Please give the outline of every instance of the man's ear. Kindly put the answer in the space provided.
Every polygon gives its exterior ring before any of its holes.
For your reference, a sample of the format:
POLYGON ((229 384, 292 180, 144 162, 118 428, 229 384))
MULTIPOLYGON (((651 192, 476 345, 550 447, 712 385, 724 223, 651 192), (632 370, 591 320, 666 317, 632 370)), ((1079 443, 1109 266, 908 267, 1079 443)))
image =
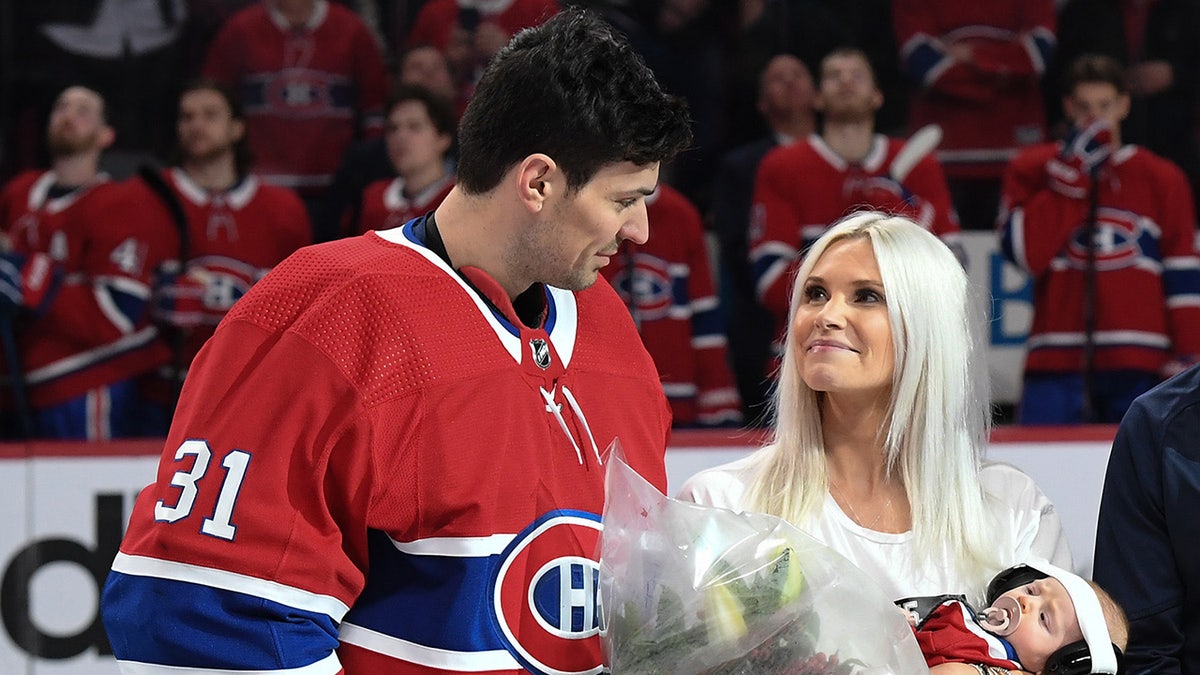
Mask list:
POLYGON ((532 212, 540 212, 547 198, 557 190, 561 190, 563 178, 554 160, 545 154, 536 153, 526 157, 519 165, 516 177, 519 197, 521 201, 532 212))

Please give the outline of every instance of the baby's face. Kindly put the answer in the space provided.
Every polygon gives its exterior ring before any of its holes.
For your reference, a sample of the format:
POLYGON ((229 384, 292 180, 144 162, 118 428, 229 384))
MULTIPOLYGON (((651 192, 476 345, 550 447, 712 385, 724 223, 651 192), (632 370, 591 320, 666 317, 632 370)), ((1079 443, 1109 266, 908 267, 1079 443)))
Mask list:
POLYGON ((1065 587, 1058 579, 1047 577, 1009 591, 1003 595, 1013 598, 1021 608, 1021 618, 1015 631, 1006 637, 1013 647, 1024 670, 1037 673, 1043 670, 1049 656, 1062 646, 1083 639, 1082 633, 1073 603, 1065 587))

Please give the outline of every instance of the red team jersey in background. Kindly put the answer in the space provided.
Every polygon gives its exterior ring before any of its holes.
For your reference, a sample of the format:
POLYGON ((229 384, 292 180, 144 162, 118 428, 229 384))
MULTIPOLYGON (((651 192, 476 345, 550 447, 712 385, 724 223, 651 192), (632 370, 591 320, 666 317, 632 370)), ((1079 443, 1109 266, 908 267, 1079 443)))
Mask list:
MULTIPOLYGON (((227 192, 212 194, 197 184, 181 169, 173 168, 162 173, 182 207, 188 222, 189 248, 185 271, 201 270, 210 277, 219 277, 223 283, 213 285, 214 290, 224 289, 229 298, 225 305, 230 305, 275 265, 299 248, 311 243, 311 229, 306 211, 300 199, 290 190, 264 184, 253 176, 245 178, 227 192)), ((156 219, 167 227, 171 226, 171 216, 163 202, 140 180, 134 180, 130 187, 144 206, 143 217, 156 219)), ((198 327, 189 333, 182 363, 188 364, 215 329, 217 317, 213 316, 210 325, 198 327)))
POLYGON ((936 155, 950 178, 1000 178, 1006 165, 1021 147, 1042 142, 1046 136, 1041 81, 1055 48, 1055 3, 1051 0, 989 0, 985 2, 963 2, 959 0, 899 0, 892 4, 893 18, 903 66, 918 87, 911 95, 909 123, 913 130, 930 123, 940 124, 945 134, 936 155), (956 44, 969 45, 974 62, 969 64, 952 58, 946 50, 956 44))
POLYGON ((741 422, 740 401, 729 366, 726 339, 711 271, 700 212, 680 193, 662 183, 646 201, 650 235, 646 244, 639 246, 628 240, 622 242, 620 251, 602 271, 629 308, 646 347, 654 361, 672 407, 674 422, 682 426, 731 424, 741 422))
POLYGON ((602 666, 597 599, 599 521, 604 501, 604 450, 618 438, 632 467, 662 491, 667 487, 663 457, 671 416, 649 356, 641 345, 627 310, 605 280, 577 293, 544 287, 545 318, 537 329, 518 324, 497 282, 469 267, 470 286, 422 243, 417 220, 402 228, 305 248, 278 266, 235 306, 192 367, 155 482, 141 493, 104 595, 105 623, 118 660, 192 668, 245 669, 263 672, 305 667, 310 673, 561 672, 594 672, 602 666), (147 614, 143 597, 165 610, 147 614), (212 392, 219 400, 200 399, 196 392, 212 392))
MULTIPOLYGON (((559 4, 554 0, 482 0, 472 4, 478 8, 482 20, 494 23, 511 35, 525 28, 539 25, 559 11, 559 4)), ((459 24, 460 8, 458 0, 430 0, 422 6, 407 40, 408 46, 430 45, 444 51, 448 45, 453 28, 459 24)))
POLYGON ((304 191, 327 187, 347 147, 356 137, 381 135, 383 128, 382 110, 388 84, 380 50, 372 34, 351 10, 339 4, 318 0, 318 8, 306 29, 292 30, 264 3, 257 3, 230 18, 215 37, 203 68, 203 76, 231 85, 237 92, 245 110, 250 151, 255 162, 254 171, 269 183, 304 191))
POLYGON ((50 190, 58 178, 52 171, 27 171, 13 178, 0 194, 0 229, 7 232, 16 253, 44 252, 63 266, 63 283, 46 311, 21 328, 19 348, 31 405, 42 409, 81 396, 93 388, 126 380, 166 364, 169 354, 149 320, 150 281, 153 271, 179 248, 174 230, 129 217, 140 206, 131 199, 125 185, 111 183, 104 176, 63 196, 50 198, 50 190))
POLYGON ((400 226, 412 219, 422 216, 436 208, 455 185, 455 176, 449 173, 444 179, 430 186, 420 193, 409 197, 404 196, 404 178, 385 179, 369 184, 365 189, 357 229, 353 234, 360 234, 373 230, 389 229, 400 226))
POLYGON ((957 243, 960 232, 940 165, 930 156, 923 158, 909 173, 903 184, 921 200, 915 209, 908 206, 899 193, 865 192, 873 177, 887 177, 892 162, 905 140, 876 135, 872 148, 862 163, 850 164, 833 152, 819 135, 810 135, 807 140, 773 150, 765 156, 758 169, 750 225, 750 258, 758 296, 762 304, 775 315, 777 331, 785 329, 791 286, 803 253, 831 224, 854 211, 869 209, 905 213, 948 243, 957 243))
MULTIPOLYGON (((1195 218, 1190 189, 1180 168, 1139 146, 1127 145, 1115 152, 1102 171, 1097 214, 1095 368, 1102 370, 1132 370, 1158 372, 1171 357, 1200 354, 1200 262, 1195 245, 1195 218)), ((1087 245, 1086 235, 1087 199, 1070 199, 1047 188, 1046 162, 1060 152, 1060 144, 1046 144, 1026 150, 1014 160, 1005 176, 1001 236, 1003 253, 1033 277, 1036 309, 1027 345, 1026 370, 1032 372, 1079 372, 1083 362, 1087 245)))

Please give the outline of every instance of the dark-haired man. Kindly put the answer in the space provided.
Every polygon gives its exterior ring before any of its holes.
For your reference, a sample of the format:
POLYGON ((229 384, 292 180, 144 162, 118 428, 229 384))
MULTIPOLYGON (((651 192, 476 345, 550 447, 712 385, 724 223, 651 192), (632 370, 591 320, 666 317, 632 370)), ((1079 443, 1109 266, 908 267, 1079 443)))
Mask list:
POLYGON ((461 122, 458 183, 434 213, 396 228, 302 249, 267 275, 231 311, 193 364, 162 458, 157 482, 142 491, 102 599, 103 615, 115 655, 131 672, 154 666, 265 672, 598 672, 601 668, 596 559, 608 448, 618 438, 631 465, 660 489, 666 488, 663 455, 671 418, 658 376, 619 297, 598 275, 623 240, 647 240, 646 198, 657 184, 659 166, 691 142, 685 105, 664 93, 628 44, 592 14, 570 9, 514 38, 489 65, 461 122))

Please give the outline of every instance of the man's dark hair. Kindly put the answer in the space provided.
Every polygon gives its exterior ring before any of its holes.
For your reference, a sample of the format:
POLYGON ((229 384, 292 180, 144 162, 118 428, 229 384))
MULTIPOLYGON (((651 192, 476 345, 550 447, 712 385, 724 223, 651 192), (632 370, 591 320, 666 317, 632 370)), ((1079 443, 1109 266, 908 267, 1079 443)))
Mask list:
POLYGON ((857 58, 862 60, 866 65, 872 80, 872 84, 877 88, 879 87, 875 66, 870 57, 865 51, 860 48, 851 46, 840 46, 833 49, 822 58, 819 64, 819 68, 816 78, 819 81, 823 75, 824 69, 828 61, 834 58, 857 58))
MULTIPOLYGON (((244 128, 242 138, 235 142, 234 149, 235 169, 239 177, 247 175, 252 163, 252 157, 248 144, 248 130, 245 126, 246 119, 243 107, 239 99, 230 87, 218 81, 206 78, 194 79, 186 85, 180 93, 178 101, 182 101, 183 97, 190 93, 198 91, 213 91, 223 98, 230 111, 231 119, 243 122, 244 128)), ((177 146, 175 161, 179 163, 183 161, 182 152, 177 146)))
POLYGON ((565 9, 540 26, 521 31, 494 58, 485 71, 464 114, 459 129, 458 185, 468 194, 490 192, 512 166, 532 153, 543 153, 554 159, 565 174, 568 191, 581 188, 605 165, 625 161, 640 165, 668 161, 691 143, 690 121, 684 101, 663 91, 644 62, 624 38, 593 13, 577 8, 565 9))
POLYGON ((1073 60, 1064 75, 1062 91, 1068 95, 1072 94, 1077 86, 1087 83, 1097 83, 1112 84, 1120 94, 1129 93, 1126 76, 1123 66, 1116 60, 1108 56, 1096 54, 1084 54, 1073 60))
POLYGON ((456 129, 457 121, 451 103, 424 86, 408 84, 396 85, 390 95, 385 110, 385 118, 391 115, 395 108, 402 103, 413 101, 421 103, 439 134, 453 136, 456 129))

